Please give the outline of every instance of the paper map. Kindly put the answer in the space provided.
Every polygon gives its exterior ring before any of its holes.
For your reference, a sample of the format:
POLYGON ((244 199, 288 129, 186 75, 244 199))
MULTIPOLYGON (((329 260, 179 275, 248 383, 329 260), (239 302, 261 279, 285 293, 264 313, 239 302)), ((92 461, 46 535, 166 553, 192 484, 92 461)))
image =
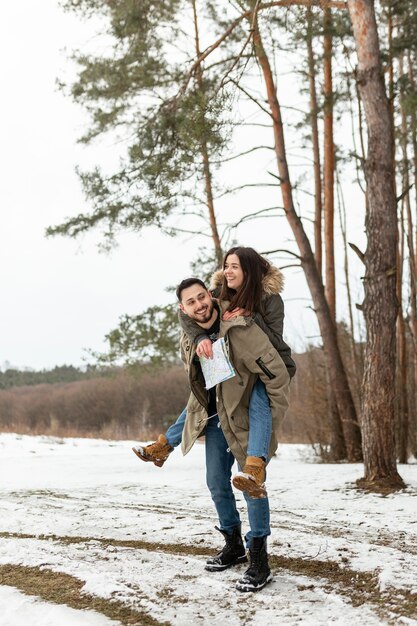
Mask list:
POLYGON ((212 344, 213 352, 213 358, 209 359, 202 357, 200 358, 200 362, 206 385, 205 389, 209 389, 222 382, 236 375, 228 356, 224 338, 220 338, 212 344))

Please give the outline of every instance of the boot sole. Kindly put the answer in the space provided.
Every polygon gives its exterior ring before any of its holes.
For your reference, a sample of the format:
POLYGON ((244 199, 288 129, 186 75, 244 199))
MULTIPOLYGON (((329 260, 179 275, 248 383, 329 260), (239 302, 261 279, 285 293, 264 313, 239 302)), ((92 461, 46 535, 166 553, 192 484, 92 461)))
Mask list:
POLYGON ((236 590, 240 591, 241 592, 255 592, 260 590, 266 586, 267 584, 273 580, 273 577, 271 573, 270 573, 265 581, 261 584, 256 586, 249 583, 240 583, 240 580, 236 585, 236 590))
POLYGON ((245 474, 238 474, 233 477, 232 482, 233 486, 238 490, 245 491, 248 495, 250 497, 258 499, 265 498, 267 497, 267 493, 266 489, 264 485, 258 485, 254 480, 254 479, 245 474))
POLYGON ((149 458, 144 455, 137 449, 133 447, 132 446, 132 450, 138 458, 145 462, 152 462, 158 467, 162 467, 165 461, 166 460, 157 460, 149 458))
POLYGON ((246 555, 241 556, 243 557, 237 557, 239 558, 234 561, 226 565, 207 565, 206 563, 205 570, 208 571, 214 572, 217 571, 222 571, 231 567, 235 565, 239 565, 239 564, 248 562, 248 559, 246 555))

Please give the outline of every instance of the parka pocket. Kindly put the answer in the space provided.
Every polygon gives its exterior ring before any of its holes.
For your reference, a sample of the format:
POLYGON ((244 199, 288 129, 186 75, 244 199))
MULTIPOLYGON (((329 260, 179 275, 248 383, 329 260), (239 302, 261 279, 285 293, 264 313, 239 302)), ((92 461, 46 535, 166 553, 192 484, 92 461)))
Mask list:
POLYGON ((265 360, 261 357, 260 356, 257 360, 256 358, 256 362, 259 367, 267 377, 271 380, 277 377, 276 376, 270 369, 269 370, 268 364, 273 362, 274 358, 276 358, 276 356, 269 353, 265 356, 265 360))
POLYGON ((233 413, 231 419, 234 425, 239 429, 245 430, 249 430, 249 418, 248 411, 238 407, 233 413))

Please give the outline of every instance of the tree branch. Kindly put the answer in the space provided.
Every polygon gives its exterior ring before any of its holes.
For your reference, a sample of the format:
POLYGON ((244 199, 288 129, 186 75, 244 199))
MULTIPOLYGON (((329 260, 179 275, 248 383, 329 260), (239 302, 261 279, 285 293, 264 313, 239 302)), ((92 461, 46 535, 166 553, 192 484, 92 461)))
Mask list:
POLYGON ((302 259, 302 257, 292 251, 285 249, 274 249, 276 250, 262 251, 261 254, 264 255, 268 255, 273 254, 279 252, 283 252, 292 256, 293 256, 301 261, 302 259))
POLYGON ((241 91, 252 101, 264 112, 270 117, 272 118, 271 112, 261 105, 259 101, 246 90, 236 81, 232 79, 229 79, 229 82, 233 83, 237 88, 241 91))
POLYGON ((257 150, 264 149, 270 150, 274 150, 273 146, 260 145, 262 146, 257 146, 233 156, 223 159, 217 160, 213 160, 212 163, 215 164, 222 164, 231 161, 240 157, 251 153, 257 150))
MULTIPOLYGON (((237 65, 242 57, 250 41, 251 41, 254 28, 254 25, 256 18, 259 6, 261 0, 256 0, 256 4, 254 8, 253 13, 251 27, 241 50, 237 57, 222 79, 219 88, 220 90, 226 84, 226 80, 233 70, 237 65)), ((244 64, 247 65, 248 61, 244 64)))
POLYGON ((204 236, 208 238, 211 238, 211 234, 208 234, 201 231, 196 231, 178 228, 173 226, 171 227, 161 227, 161 231, 167 233, 165 234, 171 235, 175 233, 182 233, 194 235, 204 236))
POLYGON ((236 228, 244 222, 262 217, 267 218, 271 217, 275 218, 281 216, 271 215, 261 215, 271 211, 280 210, 284 211, 284 207, 276 207, 272 207, 266 208, 244 216, 239 220, 236 223, 226 226, 226 229, 231 230, 236 228))
POLYGON ((343 9, 347 9, 347 2, 343 0, 277 0, 272 2, 266 3, 259 6, 258 11, 265 9, 274 7, 279 6, 283 7, 296 6, 314 7, 315 6, 319 7, 322 9, 328 8, 343 9))
POLYGON ((282 270, 284 269, 296 267, 296 268, 300 268, 303 266, 300 264, 289 264, 287 265, 279 266, 279 269, 282 270))
POLYGON ((413 184, 410 184, 401 194, 401 195, 397 197, 396 202, 397 200, 397 204, 401 201, 406 197, 413 186, 413 184))
POLYGON ((246 55, 238 54, 240 55, 236 55, 222 59, 211 64, 206 66, 206 72, 214 67, 225 64, 240 58, 252 58, 251 54, 246 55))
POLYGON ((353 251, 357 254, 360 260, 364 263, 365 263, 365 256, 364 254, 355 244, 348 242, 348 244, 353 251))
POLYGON ((228 189, 219 195, 215 198, 216 200, 229 194, 246 188, 257 187, 276 187, 276 185, 271 183, 248 183, 232 188, 228 189))
MULTIPOLYGON (((218 48, 221 44, 235 29, 241 22, 254 14, 253 8, 243 13, 233 21, 223 34, 198 57, 192 65, 176 97, 180 97, 185 92, 192 77, 197 68, 212 52, 218 48)), ((308 7, 316 6, 322 8, 332 8, 347 9, 347 3, 343 0, 276 0, 276 1, 258 5, 256 12, 275 7, 305 6, 308 7)))

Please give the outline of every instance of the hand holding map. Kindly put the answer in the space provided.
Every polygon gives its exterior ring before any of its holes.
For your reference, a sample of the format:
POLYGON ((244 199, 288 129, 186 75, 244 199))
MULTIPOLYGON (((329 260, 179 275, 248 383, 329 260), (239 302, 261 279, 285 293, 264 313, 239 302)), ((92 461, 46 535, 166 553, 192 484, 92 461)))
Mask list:
POLYGON ((224 338, 220 338, 212 344, 213 350, 213 359, 208 359, 204 357, 200 357, 200 362, 206 385, 205 388, 209 389, 222 382, 236 375, 228 355, 224 338))

